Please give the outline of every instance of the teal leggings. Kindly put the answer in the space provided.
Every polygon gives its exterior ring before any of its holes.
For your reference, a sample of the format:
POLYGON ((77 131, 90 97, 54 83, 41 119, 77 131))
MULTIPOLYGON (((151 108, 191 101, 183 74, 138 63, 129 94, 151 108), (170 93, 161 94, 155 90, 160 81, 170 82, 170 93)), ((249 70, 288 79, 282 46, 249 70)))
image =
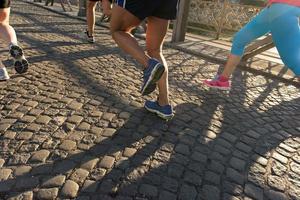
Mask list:
POLYGON ((274 43, 282 59, 286 66, 292 70, 296 75, 296 76, 300 76, 300 30, 299 25, 300 7, 291 6, 286 4, 281 4, 273 4, 269 7, 264 9, 250 22, 245 26, 235 35, 231 52, 233 55, 242 56, 244 52, 245 47, 251 42, 256 39, 270 32, 272 36, 274 43))

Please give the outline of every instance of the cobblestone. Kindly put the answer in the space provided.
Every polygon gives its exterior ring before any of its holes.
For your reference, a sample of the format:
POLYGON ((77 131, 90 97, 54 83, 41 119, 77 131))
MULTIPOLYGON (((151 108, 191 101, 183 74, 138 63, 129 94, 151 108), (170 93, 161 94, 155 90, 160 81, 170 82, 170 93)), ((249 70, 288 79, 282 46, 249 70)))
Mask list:
POLYGON ((20 166, 16 168, 14 172, 14 175, 17 176, 21 176, 29 174, 32 168, 31 166, 20 166))
POLYGON ((39 199, 48 200, 52 200, 56 199, 56 198, 58 194, 58 188, 51 188, 49 189, 40 189, 37 193, 37 198, 39 199))
POLYGON ((48 157, 50 153, 48 150, 42 150, 35 152, 30 159, 31 162, 45 162, 48 157))
POLYGON ((12 170, 10 169, 0 169, 0 181, 7 180, 8 178, 12 172, 12 170))
POLYGON ((73 181, 69 180, 67 180, 63 187, 61 191, 61 195, 64 197, 69 198, 75 198, 77 194, 79 187, 77 183, 73 181))
MULTIPOLYGON (((281 199, 294 200, 299 197, 299 160, 300 155, 299 120, 299 88, 277 79, 247 71, 236 70, 232 79, 232 90, 226 93, 207 89, 201 84, 201 80, 211 77, 217 73, 219 65, 180 51, 165 47, 164 51, 169 67, 170 99, 176 113, 173 119, 166 122, 149 113, 142 108, 146 98, 140 96, 139 89, 142 82, 137 63, 115 46, 107 29, 96 26, 96 36, 100 38, 95 44, 89 44, 84 40, 82 31, 86 26, 85 22, 49 11, 23 1, 13 1, 11 23, 16 29, 20 42, 31 65, 28 73, 16 76, 14 70, 8 67, 11 80, 0 83, 0 163, 0 199, 21 199, 28 195, 32 199, 66 199, 141 200, 156 199, 207 200, 220 199, 225 200, 281 199)), ((5 55, 0 54, 0 58, 7 64, 5 55)), ((156 92, 146 99, 156 99, 156 92)), ((8 48, 1 43, 1 49, 8 48)))
POLYGON ((46 177, 43 181, 42 186, 45 187, 49 188, 54 187, 59 187, 63 185, 65 181, 65 179, 66 177, 62 175, 56 175, 58 176, 50 177, 46 177))

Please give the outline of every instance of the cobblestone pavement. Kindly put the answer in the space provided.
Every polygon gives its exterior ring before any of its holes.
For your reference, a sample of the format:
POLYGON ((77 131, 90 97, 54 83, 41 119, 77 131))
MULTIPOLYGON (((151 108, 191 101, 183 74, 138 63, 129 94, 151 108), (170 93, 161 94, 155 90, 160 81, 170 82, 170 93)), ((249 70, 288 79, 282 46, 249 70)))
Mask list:
MULTIPOLYGON (((173 49, 166 49, 165 54, 170 66, 170 83, 172 103, 176 111, 176 116, 166 123, 143 109, 144 98, 140 97, 139 91, 141 70, 134 61, 119 50, 111 39, 107 30, 97 27, 97 44, 91 45, 86 43, 82 33, 85 27, 83 22, 50 12, 26 3, 14 1, 12 22, 18 33, 19 39, 32 65, 28 73, 24 76, 14 75, 13 69, 9 70, 11 77, 10 81, 0 83, 0 199, 92 199, 145 200, 149 199, 170 200, 178 199, 183 200, 269 200, 300 199, 300 92, 296 87, 244 71, 237 70, 233 79, 233 88, 229 94, 206 89, 200 84, 201 80, 212 76, 218 69, 218 65, 173 49)), ((2 51, 1 59, 7 59, 7 54, 2 51)))

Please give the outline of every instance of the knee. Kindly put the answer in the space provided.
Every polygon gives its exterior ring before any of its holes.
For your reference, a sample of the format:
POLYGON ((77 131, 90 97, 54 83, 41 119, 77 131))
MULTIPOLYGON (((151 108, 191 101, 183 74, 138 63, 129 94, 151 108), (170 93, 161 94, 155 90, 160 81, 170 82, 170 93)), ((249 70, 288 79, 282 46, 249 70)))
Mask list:
POLYGON ((248 44, 249 43, 247 39, 246 40, 247 36, 243 33, 239 32, 235 34, 233 40, 232 44, 232 48, 231 53, 238 56, 242 56, 244 52, 245 48, 248 44))

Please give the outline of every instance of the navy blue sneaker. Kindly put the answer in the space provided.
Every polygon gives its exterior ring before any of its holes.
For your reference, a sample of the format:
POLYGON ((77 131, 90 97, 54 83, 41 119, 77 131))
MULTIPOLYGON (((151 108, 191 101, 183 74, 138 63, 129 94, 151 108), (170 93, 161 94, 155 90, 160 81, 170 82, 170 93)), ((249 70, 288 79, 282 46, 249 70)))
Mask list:
POLYGON ((174 115, 173 110, 171 105, 160 106, 158 102, 157 101, 153 101, 147 100, 144 105, 145 109, 149 111, 150 112, 157 114, 160 117, 166 120, 167 120, 171 119, 174 115))
POLYGON ((151 93, 156 89, 156 85, 158 81, 159 81, 165 70, 165 68, 158 60, 151 58, 150 60, 149 58, 148 66, 144 71, 144 77, 143 75, 144 82, 141 91, 142 95, 147 95, 151 93))

